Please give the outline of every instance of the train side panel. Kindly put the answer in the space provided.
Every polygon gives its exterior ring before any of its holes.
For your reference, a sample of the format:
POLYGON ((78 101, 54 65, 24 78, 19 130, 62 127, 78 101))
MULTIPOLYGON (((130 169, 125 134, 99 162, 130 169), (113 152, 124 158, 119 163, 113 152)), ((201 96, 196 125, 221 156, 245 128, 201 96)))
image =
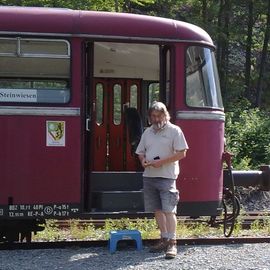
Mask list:
POLYGON ((81 105, 82 101, 81 80, 81 57, 78 53, 81 49, 81 40, 74 40, 71 44, 73 53, 71 70, 74 70, 71 83, 71 101, 63 105, 40 104, 2 103, 0 107, 0 164, 1 168, 0 173, 0 217, 6 218, 61 217, 67 217, 81 212, 82 195, 82 165, 83 161, 82 146, 82 126, 83 126, 81 105))
POLYGON ((180 191, 181 202, 184 208, 185 203, 192 202, 197 205, 199 211, 200 207, 204 208, 207 205, 218 205, 222 198, 223 185, 222 164, 223 142, 220 138, 224 133, 224 123, 220 121, 206 120, 178 120, 177 124, 182 128, 185 135, 188 139, 189 149, 187 153, 187 157, 181 162, 181 171, 179 179, 177 183, 180 191))
MULTIPOLYGON (((205 107, 207 108, 192 107, 188 106, 186 100, 187 88, 187 48, 195 45, 183 44, 177 44, 176 47, 175 63, 176 67, 175 88, 175 112, 174 116, 175 120, 175 124, 179 125, 183 131, 187 140, 189 147, 186 158, 180 162, 181 166, 181 171, 177 182, 177 186, 180 192, 180 204, 179 210, 182 215, 217 215, 220 209, 223 191, 223 180, 222 157, 224 150, 224 126, 225 116, 222 108, 215 108, 205 107)), ((198 90, 197 85, 193 88, 198 90)))
POLYGON ((6 195, 0 196, 0 204, 6 204, 9 202, 13 204, 29 204, 59 202, 80 202, 80 139, 80 117, 60 117, 28 116, 0 116, 1 126, 0 136, 1 148, 0 162, 2 168, 0 173, 2 181, 1 193, 6 195), (59 122, 63 124, 65 129, 62 142, 58 143, 55 139, 55 146, 52 146, 54 142, 53 139, 47 141, 47 137, 51 135, 45 126, 59 122))

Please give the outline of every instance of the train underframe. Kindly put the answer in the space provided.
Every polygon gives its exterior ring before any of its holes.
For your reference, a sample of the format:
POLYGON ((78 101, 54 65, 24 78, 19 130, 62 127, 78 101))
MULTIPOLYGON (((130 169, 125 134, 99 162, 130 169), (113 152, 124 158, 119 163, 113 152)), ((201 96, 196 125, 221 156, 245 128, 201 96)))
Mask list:
MULTIPOLYGON (((223 202, 218 209, 217 204, 211 203, 199 208, 195 203, 191 204, 180 203, 178 215, 183 216, 192 213, 192 217, 197 218, 199 214, 208 213, 207 216, 210 216, 210 225, 215 226, 216 218, 226 207, 226 202, 231 204, 234 200, 234 188, 239 186, 246 187, 257 187, 263 191, 270 191, 270 165, 265 166, 261 166, 260 170, 254 171, 238 171, 227 169, 224 170, 224 191, 223 202)), ((69 217, 57 217, 63 219, 76 218, 86 219, 93 218, 91 219, 129 217, 133 218, 140 217, 152 217, 153 213, 147 213, 143 212, 142 190, 141 189, 136 192, 127 190, 118 195, 117 203, 113 206, 111 203, 115 196, 114 192, 106 191, 100 195, 100 192, 94 193, 96 204, 93 206, 97 208, 99 207, 103 208, 103 211, 99 211, 93 207, 90 211, 73 211, 78 208, 73 205, 62 204, 62 207, 66 209, 70 207, 71 213, 69 217), (128 201, 131 208, 126 211, 120 211, 124 201, 128 201)), ((31 218, 25 219, 20 219, 8 218, 0 219, 0 242, 23 242, 21 241, 31 242, 32 234, 44 230, 46 222, 46 219, 51 218, 58 219, 54 216, 47 215, 46 217, 31 218)), ((233 215, 231 214, 227 216, 227 220, 232 225, 232 219, 235 219, 239 213, 239 209, 235 209, 233 215)), ((98 177, 94 187, 97 191, 102 182, 100 181, 101 173, 95 177, 98 177)), ((41 207, 44 209, 44 207, 53 208, 53 205, 41 207)), ((61 206, 59 205, 55 205, 57 211, 61 206)), ((107 189, 110 189, 110 184, 108 184, 107 189)), ((133 178, 139 176, 135 174, 133 178)), ((63 208, 61 212, 57 213, 63 213, 63 208)), ((142 173, 136 173, 140 175, 142 173)))

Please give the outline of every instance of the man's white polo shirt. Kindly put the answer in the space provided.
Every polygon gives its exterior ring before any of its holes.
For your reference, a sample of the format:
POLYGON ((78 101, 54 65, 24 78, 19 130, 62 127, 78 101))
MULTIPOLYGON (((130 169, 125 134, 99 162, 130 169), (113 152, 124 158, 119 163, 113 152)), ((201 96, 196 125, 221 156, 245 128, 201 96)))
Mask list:
MULTIPOLYGON (((146 161, 152 161, 155 157, 159 157, 161 159, 166 158, 176 153, 176 151, 181 151, 189 148, 188 146, 183 133, 179 126, 177 126, 169 122, 159 131, 155 131, 152 126, 146 129, 142 135, 141 139, 136 151, 136 154, 145 155, 146 161)), ((179 160, 174 162, 165 164, 158 168, 155 168, 151 166, 145 168, 143 176, 148 177, 160 177, 172 179, 177 179, 180 171, 179 166, 179 160)))

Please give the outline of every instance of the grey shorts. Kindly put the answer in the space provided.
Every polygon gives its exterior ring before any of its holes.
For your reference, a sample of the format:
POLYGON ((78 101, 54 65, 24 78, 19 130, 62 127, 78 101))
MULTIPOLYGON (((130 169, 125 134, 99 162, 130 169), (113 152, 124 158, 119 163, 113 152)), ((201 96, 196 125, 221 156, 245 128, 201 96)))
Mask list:
POLYGON ((176 213, 177 209, 177 205, 179 201, 179 192, 176 188, 176 179, 157 178, 147 177, 143 177, 144 200, 145 212, 154 212, 157 210, 162 210, 163 212, 176 213))

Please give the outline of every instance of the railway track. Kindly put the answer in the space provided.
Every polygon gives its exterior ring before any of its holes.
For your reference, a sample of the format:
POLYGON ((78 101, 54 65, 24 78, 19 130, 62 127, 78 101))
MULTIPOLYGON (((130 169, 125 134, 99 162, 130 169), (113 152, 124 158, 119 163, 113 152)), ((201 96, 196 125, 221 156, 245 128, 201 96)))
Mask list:
MULTIPOLYGON (((0 243, 0 250, 16 250, 23 249, 21 250, 36 249, 51 249, 62 248, 60 249, 67 248, 81 248, 100 247, 104 247, 108 246, 108 240, 96 240, 94 241, 63 241, 47 242, 15 243, 0 243)), ((245 237, 227 238, 195 238, 177 239, 177 244, 181 246, 186 245, 184 246, 191 245, 216 245, 239 244, 245 244, 266 243, 270 243, 270 237, 245 237)), ((135 246, 135 242, 128 240, 127 241, 119 243, 118 248, 125 248, 129 246, 135 246)), ((144 248, 158 241, 157 239, 148 239, 143 241, 144 248)))
MULTIPOLYGON (((43 242, 29 242, 31 243, 24 242, 4 243, 0 243, 0 250, 21 249, 51 249, 55 248, 84 247, 100 247, 108 245, 108 241, 104 240, 91 240, 84 241, 70 240, 65 241, 43 242)), ((177 242, 180 245, 216 245, 233 244, 256 243, 270 243, 270 237, 232 237, 228 238, 224 237, 219 238, 211 237, 200 237, 198 238, 186 238, 178 239, 177 242)), ((259 221, 260 224, 266 221, 270 222, 270 212, 249 212, 241 215, 240 218, 241 224, 243 229, 249 229, 254 221, 259 221)), ((105 226, 105 219, 83 219, 79 220, 75 220, 75 225, 82 228, 91 224, 98 228, 105 226)), ((208 223, 207 219, 184 217, 180 217, 177 221, 189 224, 199 223, 201 222, 208 223)), ((53 224, 60 229, 69 229, 73 221, 71 220, 58 220, 53 224)), ((143 240, 144 246, 148 246, 158 240, 155 239, 147 239, 143 240)), ((136 222, 137 219, 133 218, 129 218, 130 222, 136 222)), ((131 245, 130 241, 126 241, 126 245, 131 245)), ((222 221, 222 220, 217 219, 217 222, 222 221)))
MULTIPOLYGON (((242 215, 237 219, 239 219, 241 223, 243 228, 248 229, 254 221, 258 221, 262 223, 267 220, 270 220, 270 212, 257 212, 253 211, 255 212, 248 212, 242 215)), ((104 219, 79 219, 81 220, 76 220, 77 226, 80 227, 84 227, 91 224, 98 228, 99 227, 103 227, 105 224, 106 220, 104 219)), ((209 222, 207 221, 209 220, 200 218, 184 217, 179 217, 177 222, 183 222, 188 224, 199 223, 204 223, 209 222)), ((56 226, 62 229, 69 228, 71 224, 71 220, 57 220, 55 223, 56 226)), ((130 222, 136 222, 137 218, 130 218, 130 222)), ((218 217, 216 221, 219 223, 223 221, 218 217)))

